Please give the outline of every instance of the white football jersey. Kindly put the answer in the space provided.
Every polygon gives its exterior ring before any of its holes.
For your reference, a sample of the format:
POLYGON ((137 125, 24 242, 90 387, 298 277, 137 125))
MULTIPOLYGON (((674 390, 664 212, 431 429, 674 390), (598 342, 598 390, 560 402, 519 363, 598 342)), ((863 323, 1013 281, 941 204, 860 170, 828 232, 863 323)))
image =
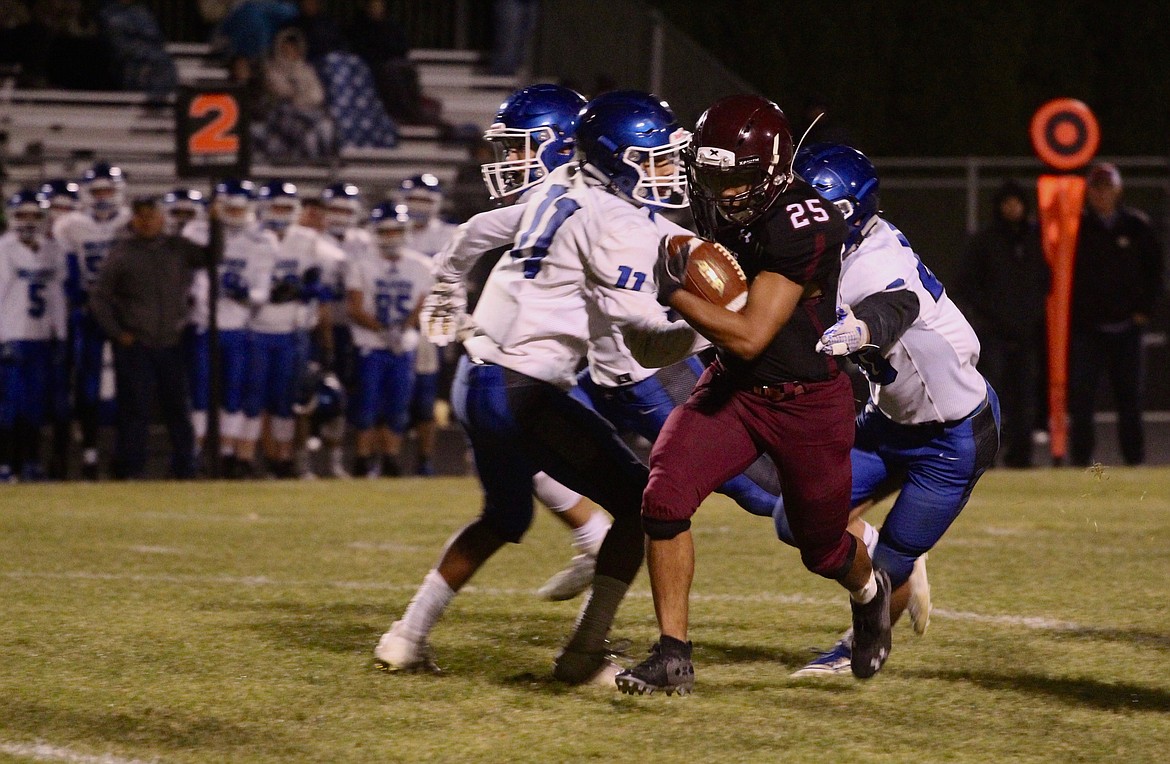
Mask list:
POLYGON ((445 249, 455 235, 459 226, 436 218, 431 218, 425 225, 417 228, 412 226, 408 228, 406 240, 409 247, 427 256, 432 257, 445 249))
MULTIPOLYGON (((473 316, 477 333, 464 344, 470 355, 567 389, 574 384, 576 367, 589 350, 590 341, 609 335, 621 323, 659 323, 664 309, 657 303, 653 271, 660 236, 659 229, 646 211, 612 194, 567 165, 557 169, 519 208, 521 215, 511 249, 500 258, 488 278, 473 316)), ((513 207, 481 214, 514 217, 513 207)))
POLYGON ((331 305, 331 318, 334 325, 348 325, 349 321, 345 306, 344 294, 348 271, 356 263, 368 259, 377 260, 380 256, 371 234, 363 228, 355 227, 346 230, 345 235, 339 239, 327 233, 328 240, 339 247, 345 258, 335 273, 336 280, 335 286, 343 298, 331 305))
POLYGON ((22 242, 14 231, 0 236, 0 342, 19 341, 41 341, 66 337, 65 259, 61 249, 52 241, 44 237, 38 237, 38 249, 34 251, 22 242))
POLYGON ((59 244, 68 260, 73 260, 80 276, 79 286, 86 294, 90 291, 109 253, 113 239, 130 220, 130 210, 123 208, 109 220, 97 221, 86 212, 72 211, 64 214, 52 224, 52 239, 59 244))
MULTIPOLYGON (((316 251, 318 258, 318 265, 321 269, 320 283, 329 288, 333 294, 333 299, 326 304, 331 319, 336 320, 337 307, 344 313, 344 280, 347 258, 345 253, 332 237, 316 231, 318 237, 316 251)), ((320 300, 314 299, 300 304, 297 326, 301 330, 312 330, 319 324, 322 307, 320 300)))
POLYGON ((869 295, 904 288, 916 293, 920 306, 919 315, 902 336, 883 350, 864 351, 855 356, 869 382, 871 399, 888 418, 904 425, 959 420, 975 410, 986 396, 986 381, 976 369, 980 344, 972 327, 947 295, 941 283, 921 261, 900 231, 881 217, 856 248, 843 259, 839 283, 838 304, 856 305, 869 295))
MULTIPOLYGON (((219 285, 219 297, 216 309, 217 323, 220 330, 246 330, 257 307, 267 301, 271 276, 271 267, 277 258, 278 241, 273 233, 254 224, 237 231, 225 230, 223 261, 218 265, 219 285), (248 296, 242 301, 228 296, 228 291, 245 290, 248 296)), ((207 221, 192 221, 184 228, 183 236, 205 247, 209 238, 209 227, 207 221)))
POLYGON ((396 259, 380 258, 376 261, 368 258, 353 262, 347 273, 346 290, 361 292, 363 309, 375 317, 387 329, 374 331, 355 323, 351 324, 354 343, 360 349, 387 349, 397 353, 412 351, 418 346, 418 330, 408 327, 406 322, 424 296, 429 293, 434 282, 430 259, 404 247, 396 259))
MULTIPOLYGON (((605 326, 598 327, 598 332, 593 334, 587 354, 588 364, 588 372, 592 381, 602 387, 613 387, 639 382, 653 375, 658 370, 643 366, 635 360, 627 345, 619 328, 612 325, 606 330, 605 326)), ((659 214, 649 216, 658 230, 658 237, 673 235, 694 236, 694 233, 676 224, 659 214)), ((644 214, 650 215, 648 210, 643 210, 644 214)))
MULTIPOLYGON (((287 228, 274 253, 275 257, 268 267, 271 289, 287 279, 299 281, 307 270, 314 267, 324 269, 324 261, 319 251, 326 244, 323 237, 315 230, 293 223, 287 228)), ((305 303, 297 299, 289 302, 279 303, 266 302, 258 307, 250 325, 257 333, 280 334, 295 332, 304 321, 305 303)))

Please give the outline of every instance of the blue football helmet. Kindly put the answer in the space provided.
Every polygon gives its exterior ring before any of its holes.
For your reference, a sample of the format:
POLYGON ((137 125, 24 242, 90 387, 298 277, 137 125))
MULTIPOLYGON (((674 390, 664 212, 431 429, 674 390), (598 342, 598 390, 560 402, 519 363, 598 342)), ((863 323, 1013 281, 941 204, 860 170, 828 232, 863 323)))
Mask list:
POLYGON ((274 179, 260 185, 257 190, 258 208, 258 216, 265 227, 278 232, 283 232, 298 219, 301 208, 296 185, 284 180, 274 179))
POLYGON ((385 201, 371 209, 369 217, 369 229, 380 252, 384 257, 397 257, 400 253, 406 237, 406 231, 411 221, 405 205, 392 201, 385 201))
POLYGON ((229 178, 218 182, 215 187, 214 203, 221 220, 226 227, 237 229, 245 227, 254 221, 255 213, 255 186, 250 180, 229 178))
POLYGON ((49 203, 46 197, 39 192, 31 189, 23 189, 10 197, 7 201, 7 214, 10 221, 10 227, 17 235, 20 240, 27 243, 35 240, 36 236, 43 233, 45 224, 48 218, 49 203))
POLYGON ((483 164, 480 168, 491 199, 500 198, 526 190, 536 184, 554 169, 567 163, 574 157, 575 135, 581 110, 587 103, 585 98, 574 90, 553 84, 536 84, 516 91, 501 104, 493 123, 484 133, 484 137, 494 149, 496 161, 483 164))
POLYGON ((793 166, 796 173, 842 212, 851 230, 845 246, 850 249, 859 241, 868 222, 879 213, 879 180, 874 166, 866 156, 852 147, 843 144, 819 143, 801 149, 797 152, 793 166))
POLYGON ((162 205, 168 231, 175 235, 180 235, 186 223, 202 218, 205 211, 205 203, 203 194, 197 190, 185 188, 176 188, 166 193, 162 199, 162 205))
POLYGON ((399 205, 404 205, 412 223, 416 226, 424 226, 438 214, 443 200, 443 189, 437 177, 429 173, 425 173, 412 176, 402 181, 394 199, 399 205))
POLYGON ((49 219, 52 221, 68 212, 76 210, 80 207, 80 188, 78 183, 62 178, 48 180, 40 186, 39 193, 47 200, 49 207, 49 219))
POLYGON ((339 182, 325 187, 322 191, 320 197, 325 206, 325 217, 327 230, 336 237, 340 238, 344 236, 346 231, 359 225, 361 210, 361 201, 359 189, 351 183, 339 182))
POLYGON ((124 207, 124 194, 125 178, 121 168, 104 161, 96 163, 84 173, 80 185, 81 202, 95 219, 102 220, 114 217, 124 207))
POLYGON ((640 91, 612 91, 590 101, 582 112, 576 140, 584 155, 584 169, 592 175, 607 182, 611 189, 635 203, 659 207, 681 208, 687 206, 685 174, 681 154, 690 142, 691 133, 680 127, 668 105, 654 96, 640 91))

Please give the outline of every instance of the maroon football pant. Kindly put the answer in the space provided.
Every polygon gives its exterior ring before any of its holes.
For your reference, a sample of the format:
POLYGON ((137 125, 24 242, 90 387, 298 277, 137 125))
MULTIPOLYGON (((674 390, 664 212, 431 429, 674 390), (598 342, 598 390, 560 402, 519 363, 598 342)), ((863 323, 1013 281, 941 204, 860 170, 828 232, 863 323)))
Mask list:
POLYGON ((742 472, 765 451, 777 464, 788 521, 805 566, 814 573, 834 579, 845 573, 852 560, 854 542, 846 530, 850 508, 851 480, 850 450, 854 439, 854 405, 850 381, 844 373, 829 381, 803 384, 804 392, 785 400, 774 400, 750 391, 729 389, 720 375, 707 368, 688 400, 671 413, 654 445, 650 458, 650 478, 642 500, 643 524, 650 538, 669 538, 688 527, 688 521, 705 498, 728 479, 742 472))

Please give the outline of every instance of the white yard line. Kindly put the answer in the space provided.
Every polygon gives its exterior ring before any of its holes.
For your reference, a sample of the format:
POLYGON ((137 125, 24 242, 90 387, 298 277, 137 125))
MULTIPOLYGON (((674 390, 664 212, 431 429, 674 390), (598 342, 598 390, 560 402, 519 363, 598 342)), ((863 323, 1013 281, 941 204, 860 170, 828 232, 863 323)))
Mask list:
MULTIPOLYGON (((54 579, 203 585, 294 587, 325 587, 341 589, 414 592, 418 583, 400 584, 354 581, 282 580, 261 576, 250 577, 119 574, 84 572, 45 573, 30 571, 4 571, 1 576, 12 579, 54 579)), ((961 621, 1051 631, 1091 631, 1094 627, 1043 616, 998 615, 934 608, 931 617, 961 621)), ((691 601, 740 602, 747 604, 792 604, 825 607, 844 607, 844 598, 811 597, 806 595, 759 592, 751 594, 714 594, 692 593, 691 601)), ((462 589, 461 594, 499 597, 532 596, 533 592, 526 589, 469 586, 462 589)), ((635 589, 627 596, 645 599, 651 597, 648 589, 635 589)))
POLYGON ((54 745, 41 741, 33 743, 10 743, 0 742, 0 753, 30 759, 35 761, 58 762, 65 762, 69 764, 148 764, 148 762, 138 759, 128 759, 110 754, 94 755, 79 753, 68 748, 54 745))

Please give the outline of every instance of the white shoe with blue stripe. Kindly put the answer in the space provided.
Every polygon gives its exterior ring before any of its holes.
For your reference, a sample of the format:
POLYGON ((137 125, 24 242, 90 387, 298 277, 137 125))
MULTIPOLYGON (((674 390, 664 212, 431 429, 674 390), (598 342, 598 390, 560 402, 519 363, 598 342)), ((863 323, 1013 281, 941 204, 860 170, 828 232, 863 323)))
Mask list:
POLYGON ((791 675, 793 677, 814 677, 838 675, 851 675, 852 642, 854 637, 850 628, 828 651, 821 652, 819 656, 791 675))

